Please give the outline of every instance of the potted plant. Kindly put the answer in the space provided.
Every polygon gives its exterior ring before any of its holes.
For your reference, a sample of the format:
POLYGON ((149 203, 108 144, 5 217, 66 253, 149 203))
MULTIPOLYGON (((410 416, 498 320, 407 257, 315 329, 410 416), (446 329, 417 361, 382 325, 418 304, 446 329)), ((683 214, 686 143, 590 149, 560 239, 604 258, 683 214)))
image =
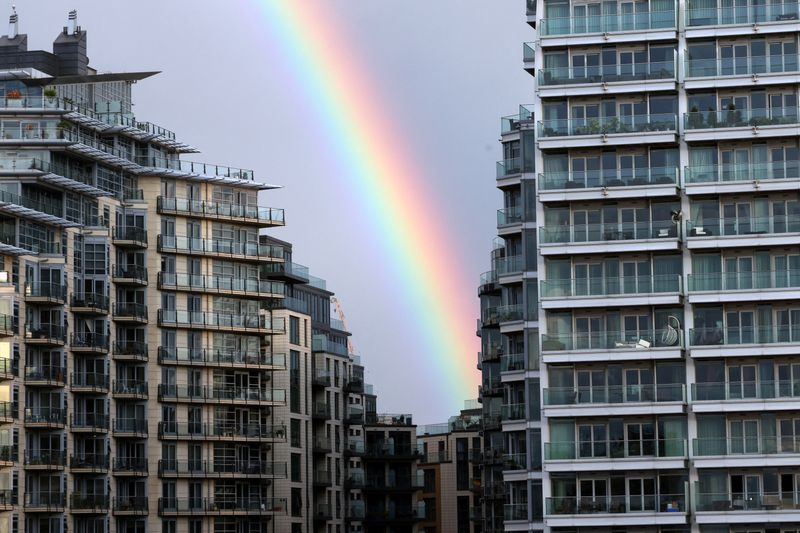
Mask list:
POLYGON ((43 92, 43 99, 44 107, 49 108, 53 108, 57 107, 56 103, 57 103, 57 90, 51 87, 47 87, 43 92))
POLYGON ((698 107, 696 105, 691 108, 688 120, 689 129, 702 129, 704 120, 703 121, 703 116, 699 111, 698 107))
POLYGON ((20 90, 16 89, 12 89, 6 93, 6 103, 7 107, 21 107, 23 103, 22 100, 22 94, 20 90))
POLYGON ((714 128, 718 127, 717 126, 717 114, 713 107, 709 107, 708 110, 708 121, 709 127, 714 128))

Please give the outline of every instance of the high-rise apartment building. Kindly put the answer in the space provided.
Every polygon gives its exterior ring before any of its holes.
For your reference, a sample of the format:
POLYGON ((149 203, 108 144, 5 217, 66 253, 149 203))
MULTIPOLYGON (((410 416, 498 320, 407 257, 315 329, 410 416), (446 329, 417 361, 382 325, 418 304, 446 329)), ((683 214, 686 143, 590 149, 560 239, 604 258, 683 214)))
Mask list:
POLYGON ((376 397, 364 380, 364 367, 348 350, 346 327, 331 315, 331 292, 304 267, 292 262, 292 245, 261 234, 264 229, 284 225, 284 210, 259 206, 259 193, 274 188, 255 179, 253 171, 187 161, 181 156, 197 151, 168 130, 133 117, 132 86, 155 72, 99 73, 87 63, 87 38, 74 13, 49 52, 27 50, 27 35, 18 34, 16 13, 11 18, 10 32, 0 42, 0 532, 51 533, 230 533, 383 532, 398 522, 393 531, 411 531, 423 514, 414 479, 419 458, 411 416, 376 415, 376 397))
MULTIPOLYGON (((543 473, 529 467, 529 478, 542 480, 543 524, 530 506, 524 523, 505 513, 504 530, 609 531, 786 532, 800 529, 800 449, 797 438, 800 293, 797 272, 800 265, 798 63, 799 12, 797 2, 660 1, 603 2, 528 0, 527 9, 534 36, 524 47, 525 68, 535 76, 533 103, 502 122, 503 161, 498 164, 498 187, 504 192, 495 267, 481 284, 484 408, 498 404, 491 394, 498 379, 506 402, 512 406, 519 381, 502 359, 520 351, 511 344, 519 330, 541 333, 538 355, 524 360, 524 378, 541 380, 543 473), (496 338, 501 357, 489 348, 496 338), (530 280, 539 277, 539 295, 530 280)), ((507 506, 517 502, 513 474, 503 470, 507 506)), ((503 420, 501 443, 508 454, 511 436, 503 420)), ((529 409, 526 427, 540 427, 529 409)), ((536 438, 528 440, 528 452, 539 446, 536 438)))

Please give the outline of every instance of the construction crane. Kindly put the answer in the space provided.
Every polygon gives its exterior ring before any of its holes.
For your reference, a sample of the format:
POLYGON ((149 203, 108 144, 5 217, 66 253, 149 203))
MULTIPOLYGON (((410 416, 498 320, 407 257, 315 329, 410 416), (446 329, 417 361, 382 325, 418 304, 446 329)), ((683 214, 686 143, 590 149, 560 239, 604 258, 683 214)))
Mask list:
MULTIPOLYGON (((344 326, 345 330, 349 331, 345 314, 341 305, 337 297, 335 296, 331 296, 330 301, 334 306, 337 314, 344 326)), ((347 337, 347 343, 348 353, 355 354, 354 346, 352 340, 352 334, 347 337)))

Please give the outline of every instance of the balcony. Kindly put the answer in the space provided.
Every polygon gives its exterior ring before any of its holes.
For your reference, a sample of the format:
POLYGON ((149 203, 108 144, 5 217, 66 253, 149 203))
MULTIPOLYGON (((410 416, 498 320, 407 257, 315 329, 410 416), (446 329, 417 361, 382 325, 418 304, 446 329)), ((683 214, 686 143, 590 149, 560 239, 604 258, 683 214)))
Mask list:
POLYGON ((674 384, 641 384, 625 386, 563 387, 543 388, 544 411, 547 417, 566 416, 572 417, 591 416, 609 416, 677 414, 684 414, 686 397, 684 384, 676 383, 674 384))
POLYGON ((521 255, 517 255, 511 256, 500 257, 493 259, 493 268, 497 275, 498 279, 510 276, 520 276, 524 268, 524 257, 521 255))
POLYGON ((158 235, 158 251, 164 253, 176 253, 192 255, 201 255, 234 259, 274 262, 282 262, 284 257, 284 250, 282 246, 266 245, 251 242, 241 243, 218 239, 204 239, 158 235))
MULTIPOLYGON (((0 314, 0 336, 12 336, 17 334, 17 328, 16 322, 13 316, 4 314, 0 314)), ((1 369, 0 373, 2 373, 1 369)))
POLYGON ((331 416, 331 412, 330 407, 326 402, 314 402, 312 406, 312 410, 311 414, 313 419, 322 421, 326 420, 330 420, 331 416))
POLYGON ((159 384, 158 389, 158 395, 159 401, 167 400, 191 402, 199 401, 204 403, 211 401, 222 404, 228 404, 285 405, 286 401, 286 391, 282 389, 269 389, 253 387, 224 387, 196 385, 169 385, 159 384))
POLYGON ((696 508, 695 521, 700 524, 719 523, 723 521, 727 523, 766 523, 795 522, 800 520, 800 493, 791 491, 773 492, 766 492, 758 490, 745 493, 721 493, 695 492, 696 508))
POLYGON ((73 473, 104 473, 108 471, 110 463, 110 456, 106 454, 94 454, 88 453, 86 454, 71 455, 69 463, 70 469, 73 473))
POLYGON ((78 432, 96 434, 108 433, 109 425, 109 418, 107 414, 87 412, 82 412, 71 413, 70 420, 70 428, 72 432, 78 432))
POLYGON ((792 467, 796 466, 800 457, 800 443, 792 436, 781 437, 762 435, 710 438, 699 438, 693 439, 693 462, 697 468, 727 468, 732 467, 747 468, 792 467))
POLYGON ((617 117, 558 119, 545 120, 538 123, 538 141, 540 149, 555 149, 617 146, 659 143, 674 143, 677 139, 677 114, 654 114, 652 115, 636 115, 617 117))
POLYGON ((797 344, 800 340, 800 330, 792 326, 727 326, 694 328, 689 331, 691 357, 748 357, 786 355, 795 355, 797 351, 797 344))
POLYGON ((714 219, 705 219, 701 221, 687 221, 687 247, 692 250, 701 249, 736 248, 763 246, 784 246, 796 244, 800 235, 800 219, 795 216, 779 215, 781 216, 714 219))
POLYGON ((509 228, 509 227, 518 225, 522 223, 522 209, 519 205, 497 210, 497 225, 498 229, 509 228))
POLYGON ((143 400, 148 398, 148 384, 146 381, 130 380, 116 380, 113 382, 112 395, 118 399, 124 399, 143 400))
POLYGON ((181 328, 252 332, 271 334, 283 333, 285 329, 285 322, 283 317, 273 318, 264 314, 232 314, 212 312, 192 311, 182 311, 158 309, 158 326, 181 328))
POLYGON ((332 378, 332 371, 321 368, 314 368, 312 371, 312 378, 311 376, 312 387, 323 388, 331 386, 332 378))
POLYGON ((543 68, 538 69, 539 92, 542 97, 557 97, 595 95, 601 91, 605 94, 619 94, 675 90, 677 81, 675 60, 667 62, 653 62, 596 66, 543 68))
POLYGON ((782 107, 769 109, 729 109, 721 111, 698 111, 684 114, 684 137, 687 142, 700 141, 743 140, 796 136, 800 120, 797 107, 782 107))
POLYGON ((250 461, 233 461, 229 462, 215 461, 184 461, 158 460, 158 475, 163 478, 180 477, 197 478, 236 478, 240 477, 266 479, 287 478, 286 462, 250 461))
POLYGON ((114 305, 113 316, 113 320, 123 323, 144 324, 148 323, 148 310, 147 306, 141 303, 129 302, 118 302, 114 305))
POLYGON ((505 404, 501 406, 501 419, 503 422, 520 421, 524 421, 526 418, 526 407, 524 403, 519 403, 515 404, 505 404))
POLYGON ((158 364, 166 364, 200 366, 243 368, 255 368, 265 370, 287 370, 286 355, 282 353, 272 354, 257 352, 229 351, 225 350, 178 348, 159 346, 158 351, 158 364))
POLYGON ((515 503, 513 504, 504 504, 504 521, 521 521, 528 522, 528 503, 515 503))
POLYGON ((29 407, 24 410, 24 421, 26 428, 35 429, 51 429, 49 428, 63 429, 66 425, 66 410, 53 408, 35 408, 29 407))
POLYGON ((333 519, 334 514, 333 513, 332 507, 330 504, 318 503, 314 506, 313 513, 313 517, 314 521, 325 522, 333 519))
POLYGON ((676 9, 661 11, 646 11, 634 13, 623 13, 602 15, 598 12, 583 16, 544 18, 540 22, 540 34, 543 46, 586 45, 590 44, 639 43, 643 40, 675 40, 677 26, 676 9))
POLYGON ((368 460, 377 458, 382 459, 389 458, 395 460, 413 460, 421 457, 422 453, 418 448, 407 444, 398 444, 387 441, 376 443, 371 443, 365 447, 364 459, 368 460))
POLYGON ((523 65, 525 70, 529 73, 533 75, 535 68, 535 62, 536 58, 535 53, 535 42, 524 42, 523 45, 523 65))
POLYGON ((73 372, 70 377, 70 386, 73 393, 81 393, 106 394, 109 389, 109 374, 93 372, 73 372))
POLYGON ((141 438, 146 438, 148 434, 148 425, 147 420, 136 418, 118 418, 114 420, 113 429, 113 435, 116 437, 141 438))
POLYGON ((338 355, 347 356, 347 345, 335 342, 330 339, 325 335, 313 335, 312 340, 312 352, 323 352, 338 355))
POLYGON ((35 451, 29 450, 25 450, 24 457, 24 465, 27 470, 63 470, 66 465, 66 455, 64 451, 60 450, 39 450, 35 451))
POLYGON ((344 423, 348 425, 353 425, 351 424, 359 425, 363 424, 365 419, 364 411, 363 407, 358 406, 354 405, 348 405, 346 411, 346 415, 344 419, 344 423))
POLYGON ((286 280, 304 283, 308 283, 310 280, 308 267, 287 261, 288 262, 274 263, 269 263, 265 265, 265 269, 267 277, 270 278, 278 277, 286 280))
POLYGON ((148 233, 146 228, 131 226, 117 226, 113 229, 112 236, 112 243, 117 246, 131 248, 147 248, 148 242, 148 233))
POLYGON ((112 355, 115 360, 124 360, 144 362, 148 361, 148 347, 146 343, 135 341, 120 340, 113 343, 112 355))
POLYGON ((666 495, 653 494, 649 495, 578 497, 546 497, 545 523, 551 527, 602 526, 612 523, 619 526, 687 524, 686 498, 684 494, 666 495))
POLYGON ((135 265, 116 265, 113 272, 112 281, 117 284, 126 284, 142 286, 146 286, 148 283, 148 272, 146 267, 135 265))
POLYGON ((159 438, 163 439, 184 440, 242 441, 281 442, 286 441, 287 432, 285 426, 253 423, 254 424, 241 424, 222 422, 211 424, 175 422, 159 422, 158 429, 159 438))
POLYGON ((533 118, 534 118, 532 106, 524 105, 519 105, 519 113, 512 115, 501 117, 501 135, 511 134, 533 126, 533 118))
POLYGON ((519 178, 523 172, 530 172, 534 169, 525 166, 523 170, 523 163, 522 158, 510 158, 496 162, 496 176, 497 180, 504 180, 510 178, 519 178))
POLYGON ((799 54, 783 54, 770 56, 751 56, 732 58, 686 60, 686 72, 685 87, 691 89, 732 87, 739 88, 746 85, 759 86, 770 84, 795 84, 800 70, 798 64, 799 54))
POLYGON ((286 500, 273 498, 241 498, 229 497, 225 498, 158 498, 159 516, 212 515, 246 515, 261 516, 263 520, 268 520, 267 516, 285 512, 286 506, 286 500))
POLYGON ((148 459, 141 457, 115 457, 113 464, 113 472, 115 476, 138 476, 140 477, 148 475, 148 459))
POLYGON ((237 278, 224 276, 180 274, 165 272, 159 272, 157 278, 158 288, 162 290, 175 290, 207 293, 246 296, 250 298, 260 297, 269 298, 284 298, 285 286, 283 282, 262 280, 249 278, 237 278))
POLYGON ((543 309, 568 309, 594 307, 638 306, 661 305, 679 305, 682 300, 682 276, 678 275, 649 275, 620 277, 541 280, 540 285, 540 301, 543 309))
POLYGON ((159 156, 141 156, 136 158, 137 164, 148 169, 145 174, 159 175, 163 174, 169 177, 179 173, 184 177, 203 176, 219 179, 213 181, 227 182, 223 178, 241 181, 240 186, 245 185, 249 182, 255 181, 253 170, 243 169, 222 165, 190 161, 173 158, 166 158, 159 156))
POLYGON ((61 492, 55 492, 35 491, 24 493, 24 502, 23 506, 26 512, 64 512, 65 505, 66 501, 65 494, 61 492))
POLYGON ((144 496, 127 496, 123 497, 115 497, 112 501, 112 511, 114 515, 147 515, 149 511, 148 508, 148 498, 144 496))
POLYGON ((83 333, 72 333, 70 339, 70 347, 73 352, 107 353, 109 348, 109 339, 107 335, 98 333, 85 332, 83 333))
POLYGON ((332 444, 330 438, 318 436, 314 438, 313 443, 313 453, 318 454, 325 454, 329 453, 333 451, 332 444))
POLYGON ((689 303, 753 302, 764 302, 797 299, 797 291, 800 287, 800 272, 791 270, 780 271, 744 272, 734 272, 703 274, 688 274, 689 303))
POLYGON ((732 7, 716 7, 716 3, 707 8, 689 8, 685 10, 686 38, 734 36, 743 36, 755 34, 782 32, 793 32, 798 30, 798 4, 787 3, 761 4, 753 0, 748 0, 732 7))
POLYGON ((184 216, 190 216, 249 224, 255 224, 261 227, 272 227, 285 225, 284 210, 253 205, 243 205, 236 203, 217 201, 209 201, 157 196, 157 211, 161 214, 172 214, 184 216))
POLYGON ((499 375, 485 375, 482 379, 482 383, 479 387, 479 392, 480 396, 484 397, 503 396, 503 384, 499 375))
POLYGON ((313 473, 313 485, 318 488, 323 488, 330 487, 333 485, 331 472, 326 470, 318 470, 313 473))
POLYGON ((0 402, 0 424, 14 422, 18 417, 18 412, 19 408, 16 402, 7 402, 0 402))
POLYGON ((44 366, 26 366, 24 369, 24 379, 26 386, 64 387, 66 383, 66 367, 46 365, 44 366))
POLYGON ((39 282, 25 283, 24 294, 24 298, 27 303, 42 304, 64 305, 67 300, 67 293, 66 286, 58 283, 39 282))
POLYGON ((510 453, 503 454, 503 471, 522 471, 527 470, 528 464, 526 452, 518 453, 508 454, 510 453))
POLYGON ((88 293, 72 293, 70 299, 70 306, 73 313, 90 314, 107 314, 109 307, 109 301, 108 297, 102 294, 88 293))
POLYGON ((692 412, 730 412, 734 413, 768 411, 785 411, 795 409, 800 395, 800 385, 789 381, 760 380, 759 381, 719 382, 704 382, 691 384, 692 400, 692 412))
POLYGON ((548 364, 578 362, 626 361, 682 358, 683 336, 681 330, 670 329, 660 330, 589 332, 582 332, 542 335, 542 361, 548 364))
POLYGON ((684 177, 686 191, 687 195, 696 195, 734 193, 749 193, 791 190, 796 190, 800 184, 800 161, 776 161, 771 163, 758 163, 714 165, 694 165, 685 168, 684 177))
POLYGON ((640 439, 642 440, 548 442, 544 446, 545 471, 554 472, 584 472, 607 471, 676 469, 686 468, 687 444, 685 439, 640 439))
POLYGON ((103 514, 107 512, 110 506, 110 496, 99 494, 91 494, 85 495, 75 490, 70 496, 70 513, 80 513, 103 514))
POLYGON ((674 167, 651 167, 640 169, 621 168, 617 169, 564 172, 549 172, 538 175, 539 196, 541 202, 557 202, 587 200, 600 200, 651 197, 674 197, 679 194, 678 187, 679 168, 674 167))
POLYGON ((413 492, 424 488, 424 479, 421 475, 407 477, 397 476, 391 472, 388 476, 366 476, 363 490, 372 492, 374 491, 385 492, 413 492))
POLYGON ((539 235, 540 253, 545 256, 552 255, 602 253, 614 253, 656 251, 671 251, 679 249, 680 242, 678 227, 670 221, 651 221, 653 222, 566 225, 557 227, 541 227, 539 235))

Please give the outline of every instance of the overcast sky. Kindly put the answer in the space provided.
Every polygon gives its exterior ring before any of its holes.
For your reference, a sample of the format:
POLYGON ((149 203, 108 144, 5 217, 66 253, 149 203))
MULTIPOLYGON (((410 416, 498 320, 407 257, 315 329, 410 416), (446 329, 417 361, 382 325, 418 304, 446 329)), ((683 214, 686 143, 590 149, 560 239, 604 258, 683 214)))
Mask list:
MULTIPOLYGON (((311 266, 313 274, 326 279, 343 304, 356 346, 367 367, 367 380, 375 385, 381 412, 413 412, 417 424, 444 421, 461 406, 423 359, 428 356, 416 318, 396 316, 390 301, 400 296, 368 231, 351 191, 336 185, 344 182, 323 135, 305 113, 297 78, 286 69, 267 25, 254 16, 253 0, 176 0, 94 1, 33 0, 17 2, 21 32, 29 35, 29 49, 51 49, 51 43, 66 22, 68 9, 78 8, 78 22, 88 33, 90 64, 100 71, 159 70, 163 73, 134 87, 137 120, 151 121, 177 132, 180 139, 202 150, 190 159, 255 169, 257 179, 285 186, 263 199, 267 205, 286 208, 288 225, 272 234, 294 243, 295 261, 311 266)), ((460 255, 451 259, 455 268, 466 269, 472 282, 462 289, 476 295, 479 274, 489 268, 488 254, 502 197, 495 187, 495 161, 500 159, 499 116, 516 112, 518 104, 532 101, 530 76, 522 70, 521 43, 531 39, 521 0, 281 0, 335 5, 338 13, 334 24, 343 24, 370 77, 381 91, 380 100, 415 157, 427 169, 431 192, 442 210, 443 231, 453 239, 460 255)), ((476 354, 463 354, 474 369, 476 354)), ((478 317, 478 299, 475 295, 473 316, 478 317)))

